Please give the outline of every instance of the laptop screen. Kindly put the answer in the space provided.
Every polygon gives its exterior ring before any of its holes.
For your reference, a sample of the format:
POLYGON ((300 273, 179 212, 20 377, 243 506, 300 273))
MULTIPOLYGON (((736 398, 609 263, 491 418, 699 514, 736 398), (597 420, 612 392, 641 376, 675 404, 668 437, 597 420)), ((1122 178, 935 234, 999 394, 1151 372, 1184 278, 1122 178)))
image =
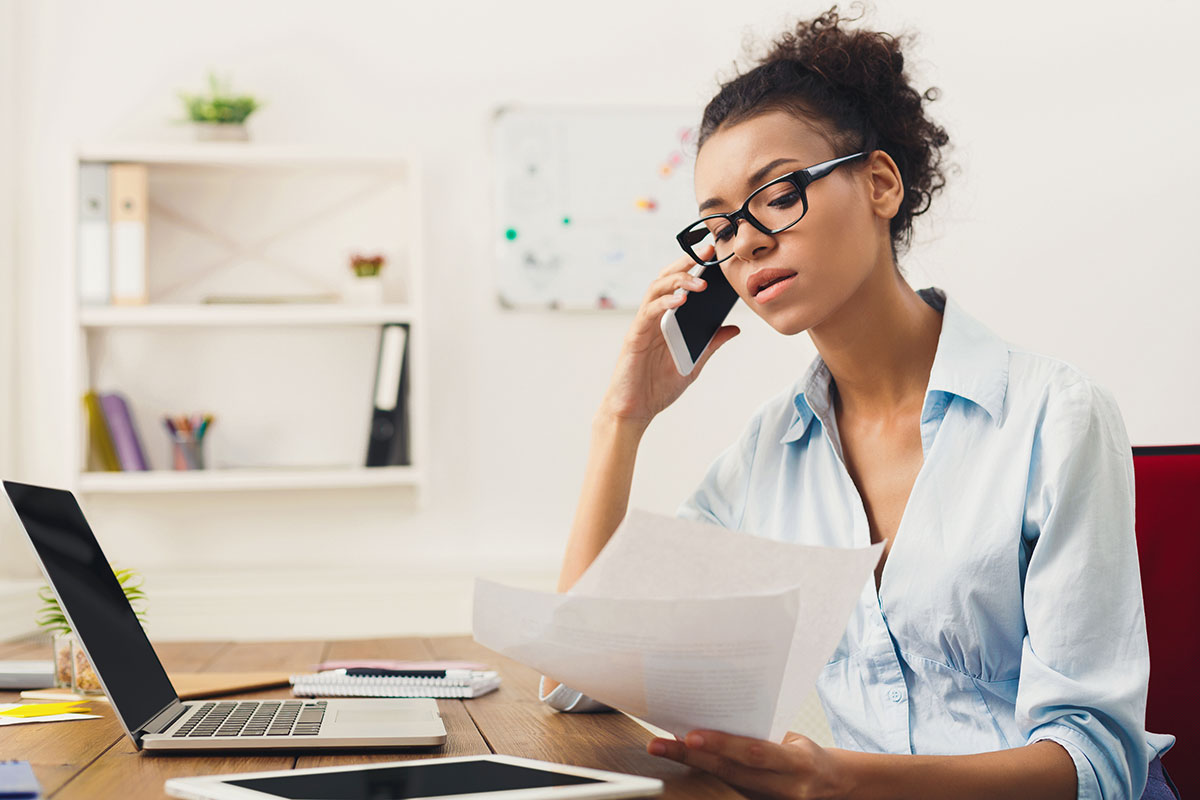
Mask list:
POLYGON ((128 730, 135 733, 178 697, 71 491, 60 490, 4 481, 4 487, 14 508, 75 631, 86 650, 109 695, 109 699, 128 730))

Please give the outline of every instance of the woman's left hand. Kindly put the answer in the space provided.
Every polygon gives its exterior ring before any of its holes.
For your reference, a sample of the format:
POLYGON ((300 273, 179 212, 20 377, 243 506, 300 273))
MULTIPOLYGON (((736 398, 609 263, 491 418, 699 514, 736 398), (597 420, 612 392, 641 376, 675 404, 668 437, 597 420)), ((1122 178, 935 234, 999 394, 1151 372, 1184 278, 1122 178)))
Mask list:
POLYGON ((788 732, 782 744, 709 730, 691 731, 682 741, 655 738, 647 745, 649 754, 665 757, 711 773, 732 785, 761 797, 788 800, 803 798, 843 798, 849 795, 852 783, 851 777, 839 763, 835 751, 820 747, 807 737, 788 732))

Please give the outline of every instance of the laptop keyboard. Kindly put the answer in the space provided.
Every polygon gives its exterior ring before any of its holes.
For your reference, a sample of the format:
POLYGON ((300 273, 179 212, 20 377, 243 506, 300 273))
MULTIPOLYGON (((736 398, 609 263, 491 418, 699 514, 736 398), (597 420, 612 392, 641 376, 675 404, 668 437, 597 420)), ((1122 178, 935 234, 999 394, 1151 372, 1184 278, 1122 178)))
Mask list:
POLYGON ((318 735, 326 709, 326 701, 243 701, 239 702, 211 702, 200 704, 171 737, 202 737, 298 736, 318 735))

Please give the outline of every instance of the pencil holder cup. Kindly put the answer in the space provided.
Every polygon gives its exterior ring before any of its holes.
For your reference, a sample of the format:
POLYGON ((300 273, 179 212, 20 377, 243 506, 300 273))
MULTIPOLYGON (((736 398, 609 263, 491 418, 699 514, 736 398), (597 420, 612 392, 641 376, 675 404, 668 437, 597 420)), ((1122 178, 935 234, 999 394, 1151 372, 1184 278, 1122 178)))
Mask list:
POLYGON ((205 468, 203 446, 203 439, 197 439, 193 434, 177 433, 172 436, 172 461, 174 470, 197 470, 205 468))

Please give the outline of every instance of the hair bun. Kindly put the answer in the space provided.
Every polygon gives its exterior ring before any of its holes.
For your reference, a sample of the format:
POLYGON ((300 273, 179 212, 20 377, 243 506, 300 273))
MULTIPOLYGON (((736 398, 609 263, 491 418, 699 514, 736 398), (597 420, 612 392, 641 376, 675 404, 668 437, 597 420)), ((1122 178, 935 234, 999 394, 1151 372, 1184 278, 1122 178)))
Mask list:
POLYGON ((884 32, 846 29, 842 23, 858 21, 863 15, 844 21, 835 6, 813 19, 800 22, 777 37, 753 68, 726 82, 705 109, 700 128, 699 146, 722 125, 731 125, 767 111, 782 110, 822 123, 842 154, 874 148, 886 151, 899 166, 905 197, 890 226, 894 245, 908 245, 913 218, 927 210, 933 195, 945 186, 941 150, 950 140, 944 129, 925 116, 924 103, 940 96, 936 87, 921 93, 914 89, 905 73, 902 49, 912 37, 896 37, 884 32))

